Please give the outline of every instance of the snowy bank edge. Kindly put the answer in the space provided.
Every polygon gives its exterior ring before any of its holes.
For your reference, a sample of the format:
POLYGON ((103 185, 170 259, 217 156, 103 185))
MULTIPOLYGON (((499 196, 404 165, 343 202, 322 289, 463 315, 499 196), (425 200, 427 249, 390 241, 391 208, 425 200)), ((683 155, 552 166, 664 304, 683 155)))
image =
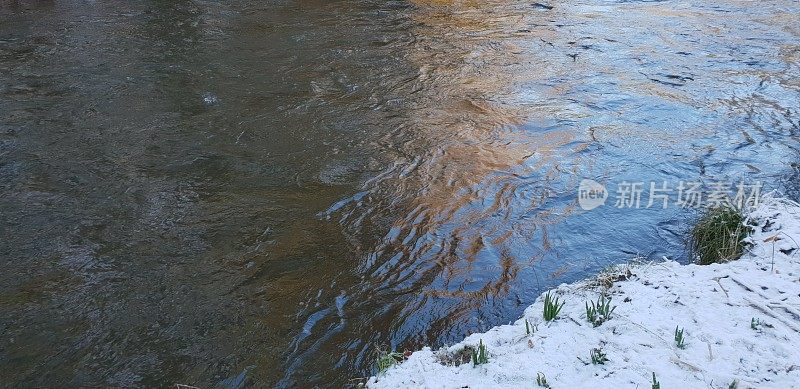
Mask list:
POLYGON ((412 354, 406 361, 369 380, 367 387, 429 387, 433 388, 534 387, 540 374, 554 387, 650 387, 653 372, 665 387, 728 387, 736 381, 739 387, 800 387, 800 352, 791 344, 800 345, 800 277, 800 264, 796 255, 800 246, 800 204, 771 195, 764 196, 758 207, 748 214, 748 222, 757 224, 749 239, 753 246, 738 260, 723 264, 699 265, 681 265, 674 261, 618 266, 619 277, 608 290, 617 308, 611 320, 595 328, 586 321, 585 302, 596 300, 600 294, 594 278, 560 286, 551 291, 566 303, 558 319, 548 323, 542 320, 543 294, 514 324, 497 326, 484 333, 473 334, 453 346, 435 351, 427 347, 412 354), (481 340, 488 346, 489 363, 477 366, 467 363, 457 366, 441 364, 441 360, 468 347, 476 347, 481 340), (601 365, 591 364, 589 354, 591 348, 602 348, 611 360, 601 365), (678 348, 673 339, 675 327, 685 328, 688 340, 686 348, 678 348), (538 330, 532 334, 526 334, 526 320, 538 330), (754 318, 767 324, 757 328, 750 327, 754 318))

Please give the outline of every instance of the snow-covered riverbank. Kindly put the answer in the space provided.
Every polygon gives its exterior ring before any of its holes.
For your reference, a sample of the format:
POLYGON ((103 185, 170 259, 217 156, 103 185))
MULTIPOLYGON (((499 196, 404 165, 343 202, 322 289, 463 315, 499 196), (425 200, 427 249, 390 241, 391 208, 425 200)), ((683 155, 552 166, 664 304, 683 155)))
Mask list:
POLYGON ((552 388, 652 388, 653 372, 662 388, 729 388, 735 380, 740 388, 800 388, 800 227, 800 204, 766 197, 749 218, 757 224, 751 238, 753 244, 740 260, 707 266, 681 265, 673 261, 622 266, 604 276, 603 282, 589 280, 556 288, 552 293, 566 303, 556 321, 543 321, 543 297, 526 309, 523 318, 511 325, 498 326, 485 333, 471 335, 462 342, 443 350, 433 351, 428 348, 415 352, 405 361, 368 382, 368 387, 495 388, 537 388, 537 375, 544 377, 552 388), (596 300, 606 287, 616 308, 608 321, 596 327, 587 321, 585 303, 596 300), (455 366, 456 356, 467 347, 476 347, 481 340, 486 347, 488 363, 474 366, 471 361, 455 366), (591 349, 601 349, 608 359, 604 364, 592 364, 591 349), (674 340, 676 326, 684 329, 685 347, 679 348, 674 340), (529 322, 533 333, 527 335, 525 319, 529 322))

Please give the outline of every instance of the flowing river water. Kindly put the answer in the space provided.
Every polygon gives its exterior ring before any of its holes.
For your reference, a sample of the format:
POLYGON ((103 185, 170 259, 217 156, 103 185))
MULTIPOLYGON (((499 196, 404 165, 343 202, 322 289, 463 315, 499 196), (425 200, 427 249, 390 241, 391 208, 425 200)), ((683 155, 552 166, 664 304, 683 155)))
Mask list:
POLYGON ((796 1, 497 1, 289 0, 261 1, 5 1, 0 1, 0 331, 0 382, 11 387, 167 387, 180 383, 203 387, 341 387, 374 373, 375 350, 439 346, 514 319, 546 288, 587 277, 608 265, 634 258, 687 260, 684 235, 698 211, 679 207, 617 208, 612 202, 587 212, 577 205, 577 186, 584 177, 607 184, 613 198, 618 182, 757 181, 797 198, 800 175, 800 4, 796 1))

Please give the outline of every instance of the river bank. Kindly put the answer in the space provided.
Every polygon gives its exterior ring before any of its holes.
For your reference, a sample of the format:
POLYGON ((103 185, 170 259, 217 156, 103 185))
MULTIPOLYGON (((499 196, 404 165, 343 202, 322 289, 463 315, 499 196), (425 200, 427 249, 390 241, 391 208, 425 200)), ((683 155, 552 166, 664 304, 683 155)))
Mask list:
POLYGON ((684 265, 671 261, 623 265, 582 282, 561 285, 550 293, 565 303, 557 318, 546 323, 543 318, 544 296, 540 297, 515 323, 496 327, 484 333, 474 334, 455 345, 435 351, 425 348, 410 355, 407 360, 370 379, 367 387, 423 387, 442 388, 537 387, 566 388, 630 387, 655 388, 654 380, 664 388, 793 388, 800 383, 800 274, 800 260, 797 255, 800 239, 800 204, 766 196, 757 208, 749 214, 748 223, 755 227, 749 239, 752 244, 739 260, 706 266, 684 265), (615 307, 608 320, 596 327, 587 321, 586 303, 598 300, 602 293, 610 296, 615 307), (472 351, 485 344, 488 362, 474 367, 472 351), (677 341, 677 332, 682 332, 683 340, 677 341))

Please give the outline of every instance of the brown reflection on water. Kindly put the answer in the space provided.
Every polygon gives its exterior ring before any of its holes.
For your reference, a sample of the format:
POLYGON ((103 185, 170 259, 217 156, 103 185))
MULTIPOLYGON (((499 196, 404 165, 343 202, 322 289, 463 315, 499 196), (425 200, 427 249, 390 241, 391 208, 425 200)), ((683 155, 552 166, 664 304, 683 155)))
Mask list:
MULTIPOLYGON (((501 297, 515 278, 521 265, 518 258, 502 247, 508 239, 527 239, 536 230, 569 216, 571 208, 566 207, 555 220, 543 212, 518 224, 510 213, 512 202, 519 203, 520 190, 531 191, 531 184, 542 190, 538 198, 530 198, 528 206, 534 209, 546 199, 546 179, 560 179, 562 165, 571 165, 564 150, 567 145, 579 149, 573 132, 562 130, 547 131, 534 137, 518 128, 527 122, 552 119, 558 113, 556 108, 530 106, 514 92, 520 84, 543 75, 528 39, 519 39, 518 32, 533 23, 534 15, 512 12, 493 3, 420 2, 412 16, 417 41, 407 56, 410 62, 420 69, 417 84, 425 93, 415 98, 410 120, 415 143, 409 146, 416 158, 410 165, 396 167, 400 172, 374 184, 382 194, 378 200, 391 199, 394 204, 367 204, 363 207, 384 207, 382 214, 406 215, 392 223, 390 232, 372 256, 392 262, 390 267, 380 260, 369 262, 366 271, 375 284, 396 285, 409 282, 409 289, 424 290, 427 296, 460 298, 448 320, 454 322, 461 321, 459 314, 470 313, 459 306, 480 307, 489 298, 501 297), (413 275, 397 278, 398 273, 408 274, 424 272, 424 285, 417 284, 413 275), (542 181, 526 184, 517 178, 537 173, 542 181), (490 251, 498 251, 496 259, 488 259, 490 251), (476 283, 467 281, 477 275, 481 280, 476 283)), ((530 243, 546 249, 550 243, 545 232, 540 241, 530 243)))

